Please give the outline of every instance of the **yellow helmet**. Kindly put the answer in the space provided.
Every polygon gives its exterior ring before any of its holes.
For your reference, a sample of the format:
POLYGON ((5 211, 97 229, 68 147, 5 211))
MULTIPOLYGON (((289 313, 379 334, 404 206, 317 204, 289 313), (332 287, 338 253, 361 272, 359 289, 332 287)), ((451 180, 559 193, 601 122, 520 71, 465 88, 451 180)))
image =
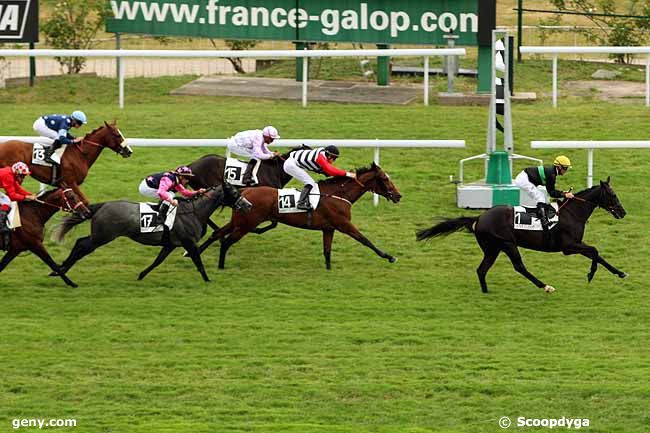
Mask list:
POLYGON ((553 164, 556 166, 564 167, 569 168, 571 167, 571 163, 568 157, 564 156, 565 155, 561 155, 556 157, 553 164))

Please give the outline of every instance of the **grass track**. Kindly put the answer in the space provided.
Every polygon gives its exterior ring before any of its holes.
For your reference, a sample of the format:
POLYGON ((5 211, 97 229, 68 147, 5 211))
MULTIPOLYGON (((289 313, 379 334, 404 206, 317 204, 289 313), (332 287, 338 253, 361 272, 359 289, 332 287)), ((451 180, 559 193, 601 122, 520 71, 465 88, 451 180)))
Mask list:
MULTIPOLYGON (((457 160, 484 151, 486 109, 478 107, 362 106, 316 103, 305 110, 291 102, 165 96, 187 78, 127 81, 127 109, 122 113, 115 108, 115 82, 93 79, 44 82, 33 90, 0 91, 2 134, 30 135, 33 118, 49 111, 68 111, 76 100, 91 118, 91 125, 116 117, 127 137, 223 137, 241 129, 272 123, 287 137, 467 139, 465 150, 382 150, 382 163, 404 195, 403 203, 372 208, 370 195, 354 205, 354 221, 375 244, 400 259, 392 266, 350 239, 335 234, 331 273, 324 269, 320 234, 283 227, 259 237, 251 234, 231 249, 225 271, 217 272, 215 248, 203 254, 212 282, 205 285, 189 261, 176 254, 140 283, 136 275, 153 260, 157 251, 120 239, 84 259, 68 274, 81 288, 69 291, 60 280, 48 278, 45 266, 32 256, 20 257, 4 271, 0 309, 0 431, 11 431, 11 418, 77 418, 78 428, 48 431, 141 433, 158 432, 352 432, 497 432, 500 416, 539 418, 591 418, 590 432, 644 433, 650 423, 648 375, 648 248, 647 151, 597 151, 595 177, 609 176, 629 215, 621 222, 598 210, 587 227, 586 241, 597 246, 609 261, 632 275, 624 282, 600 269, 591 285, 586 283, 587 259, 521 251, 530 271, 559 289, 549 297, 513 271, 508 261, 501 256, 488 276, 491 294, 481 295, 475 271, 481 257, 471 235, 459 234, 424 244, 414 243, 414 229, 431 224, 433 215, 455 216, 475 213, 456 209, 448 175, 457 173, 457 160)), ((516 152, 550 160, 552 153, 529 150, 532 139, 648 139, 647 107, 565 98, 554 111, 548 100, 514 107, 516 152)), ((209 151, 197 148, 169 150, 137 148, 130 161, 105 152, 83 188, 94 201, 138 197, 137 184, 144 175, 196 159, 209 151)), ((583 189, 586 175, 586 151, 569 152, 576 168, 559 183, 583 189)), ((346 168, 369 164, 370 150, 345 150, 339 165, 346 168)), ((84 224, 61 245, 47 243, 57 261, 65 259, 75 238, 88 232, 84 224)), ((477 166, 467 176, 478 175, 477 166)))

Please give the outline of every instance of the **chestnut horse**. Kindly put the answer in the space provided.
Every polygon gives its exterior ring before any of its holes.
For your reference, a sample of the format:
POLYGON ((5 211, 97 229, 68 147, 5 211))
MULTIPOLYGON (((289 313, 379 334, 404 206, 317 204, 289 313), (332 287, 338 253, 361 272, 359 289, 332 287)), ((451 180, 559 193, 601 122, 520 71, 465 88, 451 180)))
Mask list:
POLYGON ((36 255, 64 280, 67 285, 77 287, 62 271, 49 254, 43 245, 44 235, 44 224, 59 210, 74 213, 85 219, 90 216, 90 212, 81 199, 71 188, 60 188, 41 193, 35 201, 23 201, 18 204, 21 220, 21 227, 16 228, 10 237, 11 241, 8 250, 0 262, 0 273, 20 252, 30 251, 36 255))
POLYGON ((621 278, 627 278, 627 274, 615 268, 602 258, 596 248, 582 242, 586 223, 595 209, 601 207, 613 215, 615 219, 623 218, 627 214, 610 185, 608 180, 576 194, 574 198, 562 201, 558 210, 559 220, 557 226, 550 231, 551 243, 545 243, 542 231, 519 230, 514 228, 514 214, 512 206, 495 206, 477 217, 462 217, 445 219, 435 226, 417 232, 417 241, 425 240, 465 229, 473 233, 484 254, 483 259, 477 270, 482 292, 487 294, 486 274, 502 250, 510 258, 515 270, 547 293, 555 292, 555 288, 544 283, 529 272, 523 263, 518 247, 547 252, 561 252, 566 255, 579 254, 591 259, 591 268, 587 276, 588 282, 592 280, 599 264, 621 278))
POLYGON ((33 147, 32 143, 15 140, 0 143, 0 167, 8 166, 18 161, 23 161, 29 165, 32 177, 43 183, 55 186, 67 185, 88 205, 88 200, 79 187, 85 179, 90 168, 98 158, 105 146, 125 158, 132 154, 132 149, 127 145, 124 137, 115 123, 109 124, 104 121, 104 125, 85 135, 81 142, 68 145, 61 159, 61 164, 57 171, 56 180, 52 180, 53 172, 52 167, 39 165, 31 163, 33 147))
POLYGON ((323 251, 327 270, 331 270, 331 247, 335 229, 346 234, 372 250, 378 255, 393 264, 397 259, 374 246, 357 228, 351 221, 351 207, 365 192, 372 191, 395 203, 400 202, 401 194, 385 172, 378 166, 373 163, 369 168, 358 169, 356 179, 345 177, 334 177, 318 182, 321 196, 319 206, 312 212, 278 213, 278 189, 267 187, 246 188, 242 190, 242 196, 254 205, 248 214, 233 211, 231 221, 201 246, 201 252, 217 239, 222 239, 219 262, 219 268, 224 269, 226 253, 231 246, 264 221, 277 221, 287 225, 310 230, 321 230, 323 234, 323 251))

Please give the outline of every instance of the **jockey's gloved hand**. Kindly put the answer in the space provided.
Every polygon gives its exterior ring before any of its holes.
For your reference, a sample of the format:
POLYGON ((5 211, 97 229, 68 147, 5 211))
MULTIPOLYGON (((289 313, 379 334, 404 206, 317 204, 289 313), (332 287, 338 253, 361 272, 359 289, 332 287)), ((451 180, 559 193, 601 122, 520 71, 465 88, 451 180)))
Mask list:
POLYGON ((346 176, 352 178, 356 178, 356 173, 354 172, 348 172, 347 171, 346 176))

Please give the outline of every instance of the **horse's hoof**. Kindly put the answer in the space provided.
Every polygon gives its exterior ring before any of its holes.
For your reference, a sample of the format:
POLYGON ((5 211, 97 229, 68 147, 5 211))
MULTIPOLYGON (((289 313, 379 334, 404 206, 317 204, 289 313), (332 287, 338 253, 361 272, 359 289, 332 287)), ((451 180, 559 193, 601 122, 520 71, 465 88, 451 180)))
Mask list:
POLYGON ((388 259, 389 263, 393 263, 397 262, 397 258, 392 256, 391 257, 390 255, 388 259))
POLYGON ((549 285, 546 285, 544 288, 544 292, 547 293, 551 293, 555 292, 556 289, 553 287, 549 285))
POLYGON ((48 276, 53 277, 57 277, 60 275, 57 272, 53 271, 52 270, 48 276))
POLYGON ((141 274, 139 275, 137 280, 140 281, 144 279, 145 275, 141 274))
POLYGON ((72 282, 68 283, 69 286, 73 288, 78 288, 78 284, 74 283, 75 282, 72 282))
POLYGON ((589 273, 588 275, 587 273, 587 278, 589 283, 591 282, 594 276, 594 273, 589 273))
POLYGON ((629 274, 625 272, 621 272, 618 276, 622 279, 626 279, 629 275, 629 274))

